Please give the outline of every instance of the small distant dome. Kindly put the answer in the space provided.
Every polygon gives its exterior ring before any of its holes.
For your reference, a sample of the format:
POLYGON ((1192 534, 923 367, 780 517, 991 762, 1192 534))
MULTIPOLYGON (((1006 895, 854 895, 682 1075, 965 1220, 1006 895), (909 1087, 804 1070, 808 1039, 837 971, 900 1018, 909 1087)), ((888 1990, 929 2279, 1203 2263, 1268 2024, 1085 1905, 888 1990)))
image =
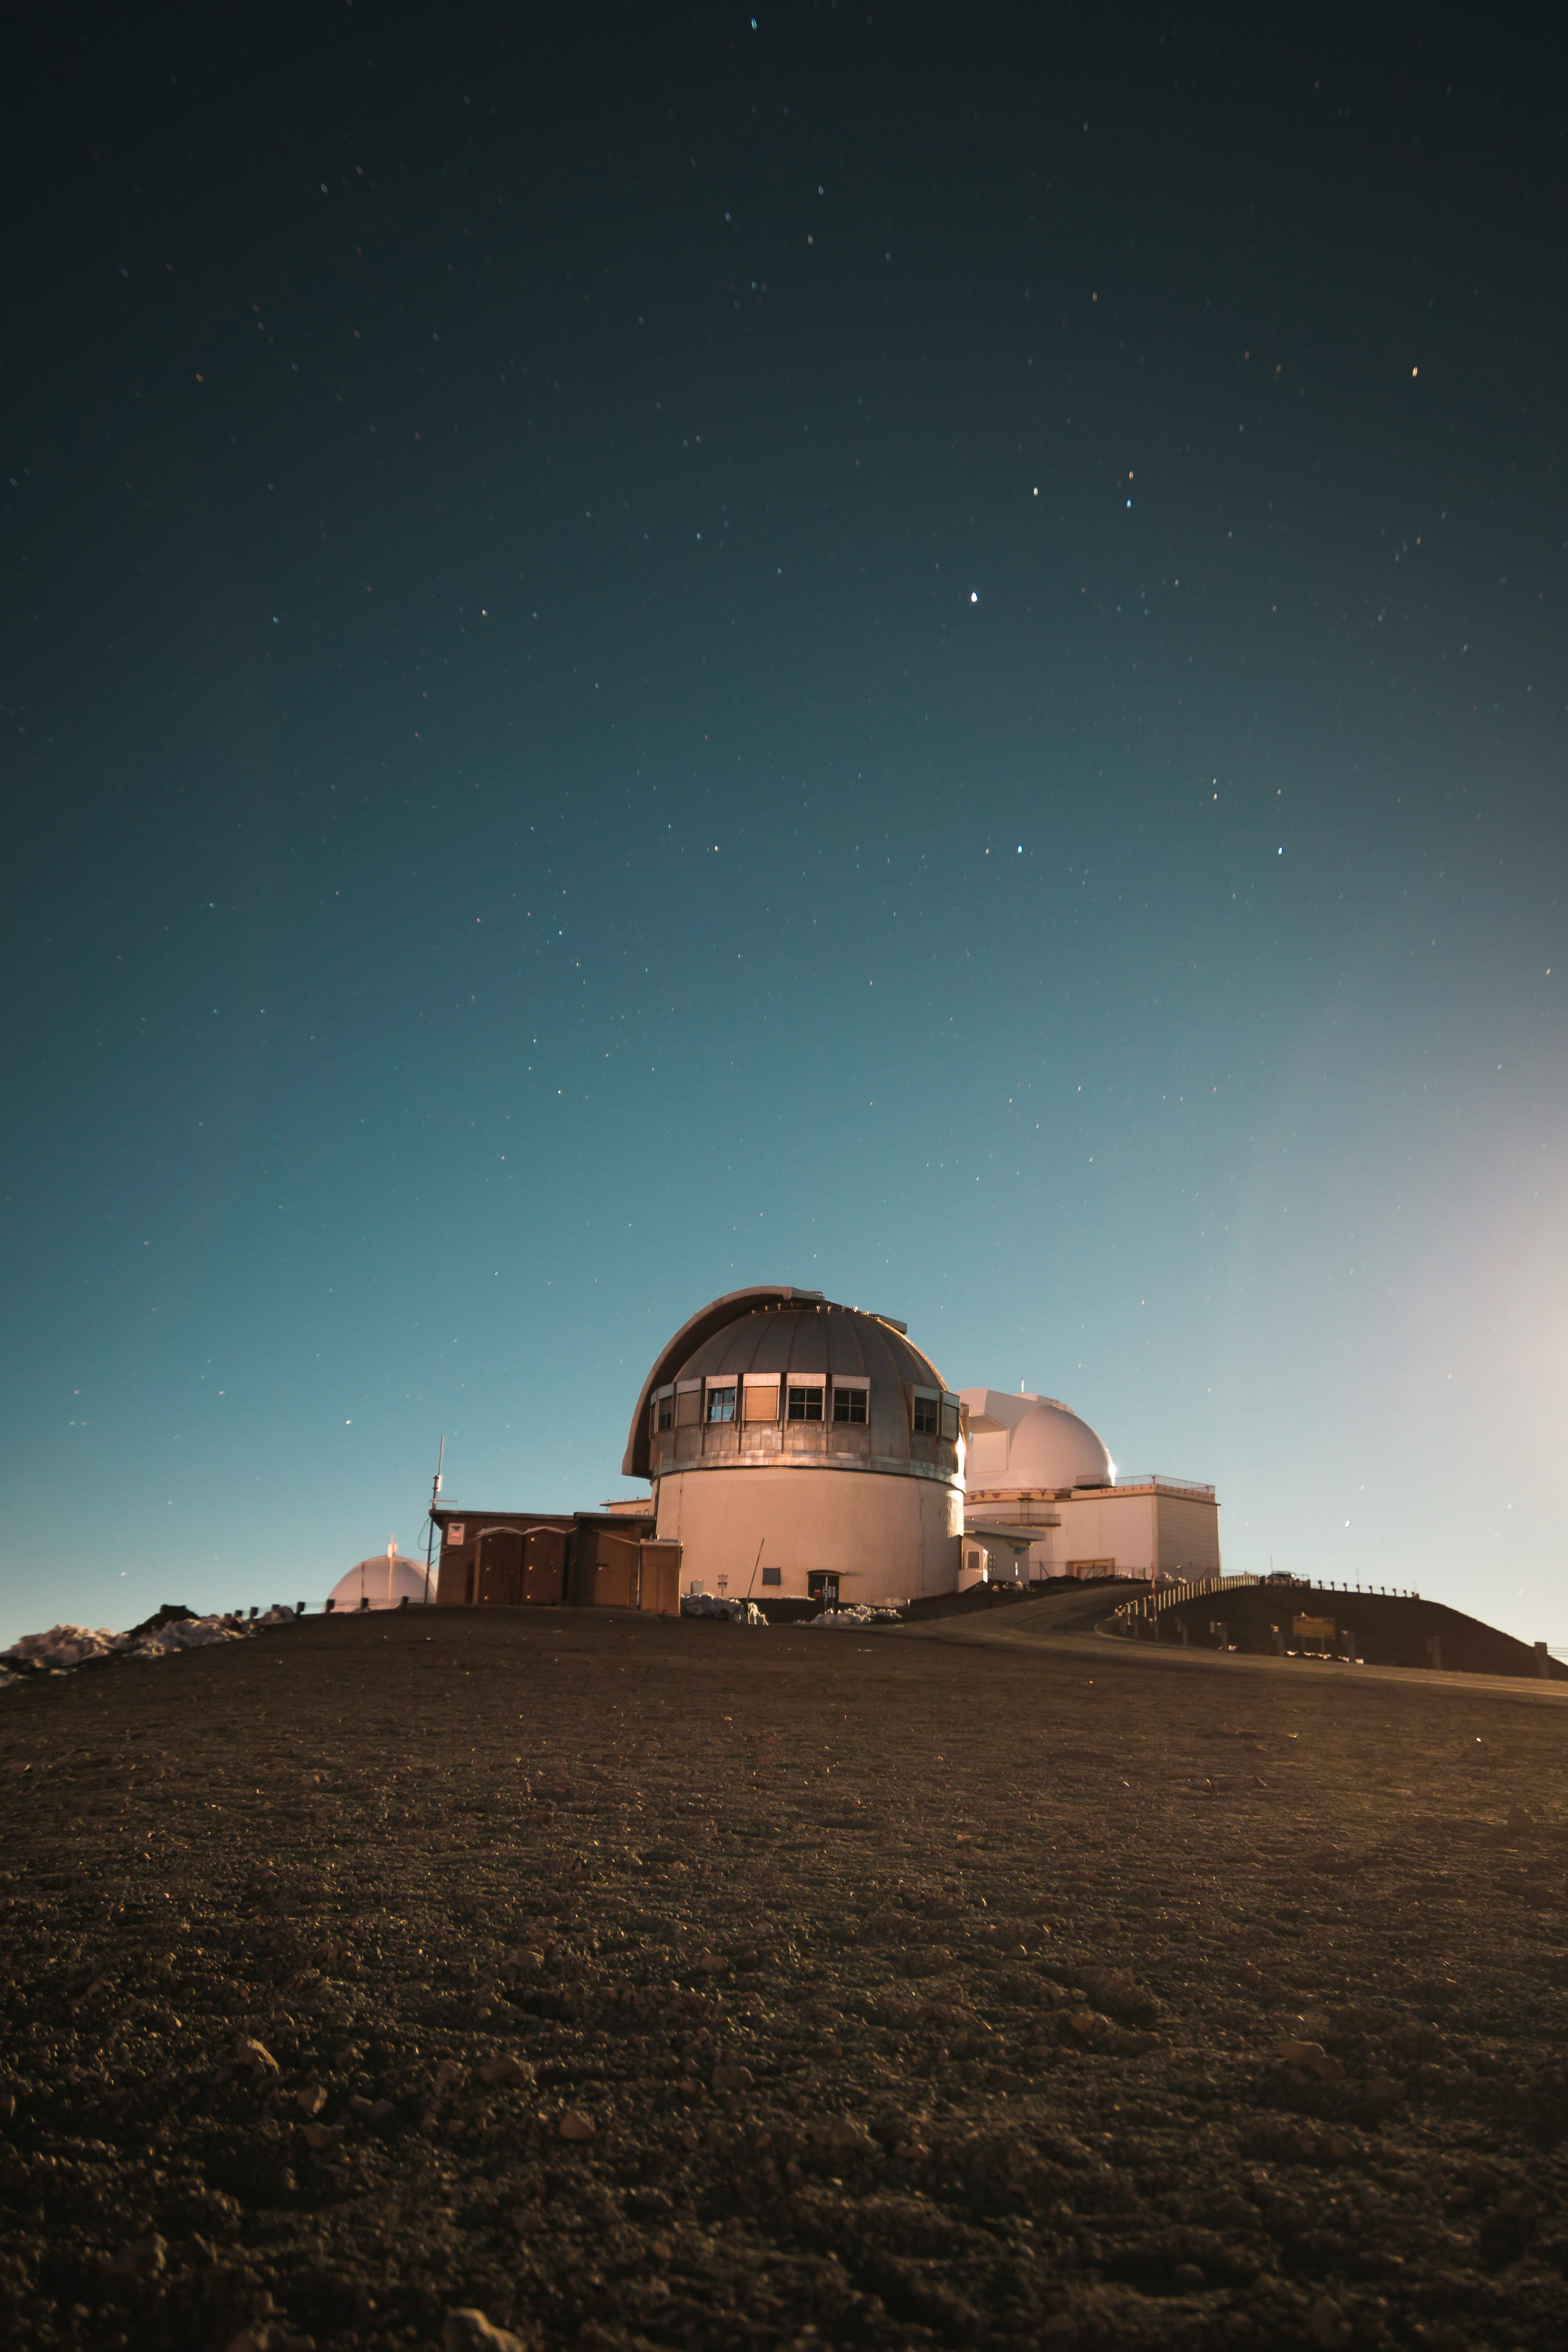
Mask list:
MULTIPOLYGON (((398 1554, 391 1561, 390 1598, 387 1553, 384 1552, 361 1560, 340 1579, 329 1596, 336 1611, 357 1610, 363 1600, 373 1610, 398 1606, 405 1597, 411 1605, 422 1604, 426 1597, 426 1563, 398 1554)), ((435 1576, 430 1577, 430 1598, 434 1598, 435 1576)))
POLYGON ((1114 1484, 1114 1465, 1103 1442, 1092 1427, 1058 1400, 1026 1393, 1014 1394, 976 1388, 959 1391, 969 1415, 970 1436, 965 1481, 971 1493, 993 1489, 1055 1489, 1114 1484))

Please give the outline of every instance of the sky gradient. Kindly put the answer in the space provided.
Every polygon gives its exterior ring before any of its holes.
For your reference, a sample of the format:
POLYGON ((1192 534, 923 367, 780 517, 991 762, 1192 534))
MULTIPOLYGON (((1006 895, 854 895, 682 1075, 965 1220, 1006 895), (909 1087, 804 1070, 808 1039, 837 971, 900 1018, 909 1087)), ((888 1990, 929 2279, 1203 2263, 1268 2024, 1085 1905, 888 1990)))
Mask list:
POLYGON ((6 1053, 1 1630, 310 1598, 390 1536, 416 1550, 440 1434, 450 1497, 474 1507, 587 1507, 616 1493, 627 1421, 654 1354, 704 1300, 752 1281, 785 1281, 901 1318, 948 1379, 1062 1396, 1100 1431, 1119 1465, 1215 1482, 1225 1565, 1415 1587, 1523 1635, 1568 1646, 1568 1102, 1563 1041, 1565 163, 1562 106, 1522 18, 1313 19, 808 7, 531 16, 456 6, 436 21, 362 1, 293 14, 11 10, 0 45, 29 121, 7 164, 23 240, 0 380, 6 1053))

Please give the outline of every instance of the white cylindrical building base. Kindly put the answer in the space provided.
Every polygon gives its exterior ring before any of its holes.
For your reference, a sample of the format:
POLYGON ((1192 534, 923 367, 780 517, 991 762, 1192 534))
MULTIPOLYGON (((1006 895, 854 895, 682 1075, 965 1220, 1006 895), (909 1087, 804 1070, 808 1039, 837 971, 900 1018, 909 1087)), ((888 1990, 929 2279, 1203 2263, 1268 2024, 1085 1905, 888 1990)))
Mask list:
POLYGON ((682 1545, 681 1587, 736 1599, 801 1601, 810 1597, 814 1576, 837 1577, 839 1604, 899 1602, 958 1588, 963 1500, 962 1487, 942 1478, 814 1466, 747 1466, 679 1471, 662 1476, 658 1484, 658 1537, 682 1545), (779 1570, 778 1580, 763 1580, 765 1569, 779 1570))

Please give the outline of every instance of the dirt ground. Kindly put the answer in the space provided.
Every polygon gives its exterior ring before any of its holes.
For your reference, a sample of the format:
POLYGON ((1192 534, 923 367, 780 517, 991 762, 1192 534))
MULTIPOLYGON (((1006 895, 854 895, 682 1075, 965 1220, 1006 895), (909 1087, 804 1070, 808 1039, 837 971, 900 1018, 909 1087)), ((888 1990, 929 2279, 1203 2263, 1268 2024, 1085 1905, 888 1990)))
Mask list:
POLYGON ((1531 2347, 1558 2352, 1568 2333, 1568 1976, 1563 1706, 1527 1691, 1205 1669, 1100 1641, 1057 1650, 965 1631, 834 1633, 565 1612, 418 1612, 308 1622, 229 1648, 86 1669, 2 1695, 0 2328, 16 2347, 436 2347, 450 2306, 476 2307, 530 2347, 1531 2347))

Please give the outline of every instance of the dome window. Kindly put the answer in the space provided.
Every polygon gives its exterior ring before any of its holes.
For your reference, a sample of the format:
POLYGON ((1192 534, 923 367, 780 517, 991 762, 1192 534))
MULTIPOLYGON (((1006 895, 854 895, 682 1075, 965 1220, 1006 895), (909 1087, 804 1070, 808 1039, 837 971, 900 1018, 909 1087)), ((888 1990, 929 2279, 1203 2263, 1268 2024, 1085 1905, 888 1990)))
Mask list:
POLYGON ((799 1385, 793 1382, 788 1387, 787 1416, 790 1423, 820 1423, 823 1418, 823 1384, 799 1385))
POLYGON ((912 1401, 912 1425, 914 1433, 934 1435, 938 1433, 941 1400, 940 1394, 915 1389, 912 1401))
POLYGON ((700 1381, 679 1382, 676 1383, 676 1423, 678 1427, 694 1426, 700 1422, 702 1385, 700 1381))
POLYGON ((710 1424, 733 1423, 736 1416, 736 1383, 731 1382, 710 1384, 707 1391, 706 1420, 710 1424))
POLYGON ((744 1383, 744 1418, 747 1423, 777 1423, 779 1409, 779 1383, 775 1375, 763 1377, 747 1375, 744 1383))
POLYGON ((667 1387, 658 1393, 653 1402, 651 1422, 652 1433, 656 1434, 668 1431, 674 1426, 675 1413, 675 1397, 673 1388, 667 1387))
POLYGON ((868 1380, 859 1379, 848 1380, 835 1378, 833 1393, 833 1420, 836 1424, 866 1425, 868 1419, 868 1380))

